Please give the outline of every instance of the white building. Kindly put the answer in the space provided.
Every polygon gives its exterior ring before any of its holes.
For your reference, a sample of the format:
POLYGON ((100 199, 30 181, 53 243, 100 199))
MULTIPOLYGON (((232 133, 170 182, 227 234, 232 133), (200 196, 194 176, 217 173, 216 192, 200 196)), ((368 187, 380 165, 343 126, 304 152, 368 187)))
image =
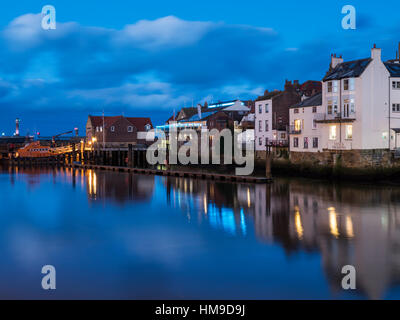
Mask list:
POLYGON ((322 106, 314 105, 310 108, 305 107, 303 112, 303 108, 292 108, 290 113, 291 137, 290 145, 291 151, 313 152, 327 150, 394 149, 400 147, 399 133, 400 135, 400 65, 399 60, 384 63, 381 58, 381 49, 374 47, 371 51, 371 57, 364 59, 347 62, 343 62, 343 58, 332 55, 330 69, 323 80, 322 93, 322 106), (309 147, 313 145, 313 138, 318 138, 318 147, 309 147), (300 122, 302 127, 298 130, 300 122))
POLYGON ((317 125, 316 120, 318 119, 318 115, 323 113, 322 100, 322 93, 320 92, 304 100, 290 108, 289 112, 290 118, 290 127, 289 132, 291 136, 291 151, 303 151, 316 152, 320 150, 321 134, 319 130, 317 130, 317 125))

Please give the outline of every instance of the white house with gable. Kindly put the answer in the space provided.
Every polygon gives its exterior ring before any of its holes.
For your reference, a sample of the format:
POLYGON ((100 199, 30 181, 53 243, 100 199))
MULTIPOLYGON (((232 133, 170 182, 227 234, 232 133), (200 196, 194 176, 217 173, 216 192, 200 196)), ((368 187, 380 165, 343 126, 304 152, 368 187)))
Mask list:
POLYGON ((370 58, 344 62, 342 58, 332 54, 330 68, 323 80, 322 93, 322 106, 304 106, 304 114, 301 104, 297 107, 293 106, 290 113, 291 134, 290 146, 292 151, 310 152, 328 150, 396 149, 400 147, 400 59, 383 62, 381 56, 381 50, 374 45, 372 49, 370 58), (314 137, 318 138, 318 147, 310 148, 314 137), (305 138, 309 139, 307 145, 305 138))

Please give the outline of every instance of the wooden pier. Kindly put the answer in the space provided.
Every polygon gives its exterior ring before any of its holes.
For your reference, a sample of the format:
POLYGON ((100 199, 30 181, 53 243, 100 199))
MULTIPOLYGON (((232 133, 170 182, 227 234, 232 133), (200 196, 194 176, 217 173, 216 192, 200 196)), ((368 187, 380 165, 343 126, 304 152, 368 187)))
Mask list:
POLYGON ((218 181, 236 182, 259 183, 267 183, 272 182, 272 179, 267 179, 266 177, 248 176, 241 176, 225 174, 210 173, 190 171, 180 171, 155 169, 141 168, 120 167, 116 166, 111 166, 84 164, 68 164, 67 167, 74 168, 82 169, 105 170, 119 172, 124 172, 140 174, 155 175, 163 176, 182 177, 189 178, 206 179, 218 181))
POLYGON ((257 183, 268 183, 273 182, 270 174, 264 177, 260 176, 241 176, 223 173, 205 172, 194 170, 196 169, 184 170, 183 166, 178 170, 171 170, 170 168, 156 169, 148 164, 146 160, 146 150, 140 149, 135 149, 130 144, 127 149, 98 150, 86 151, 73 147, 71 152, 52 157, 42 158, 14 158, 9 160, 8 163, 13 166, 29 167, 30 166, 55 166, 85 169, 106 170, 111 171, 164 176, 181 177, 200 179, 206 179, 218 181, 257 183))

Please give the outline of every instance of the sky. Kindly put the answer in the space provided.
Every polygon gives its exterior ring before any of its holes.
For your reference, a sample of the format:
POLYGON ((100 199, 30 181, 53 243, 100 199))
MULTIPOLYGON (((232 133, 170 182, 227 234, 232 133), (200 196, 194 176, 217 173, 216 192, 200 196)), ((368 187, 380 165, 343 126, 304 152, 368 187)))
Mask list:
POLYGON ((21 134, 53 135, 78 127, 83 134, 88 114, 99 114, 150 117, 155 125, 163 123, 176 111, 199 103, 237 99, 254 99, 266 90, 282 89, 286 80, 321 80, 329 66, 331 53, 343 55, 345 61, 369 57, 371 48, 375 42, 382 50, 383 59, 394 59, 400 38, 399 1, 389 0, 375 2, 354 0, 316 1, 258 1, 254 0, 150 1, 49 0, 45 2, 33 0, 2 0, 0 17, 0 134, 13 135, 15 118, 21 118, 21 134), (42 17, 41 13, 43 5, 54 5, 57 25, 55 30, 43 30, 41 26, 42 17), (342 7, 349 4, 356 8, 356 30, 342 29, 342 7))

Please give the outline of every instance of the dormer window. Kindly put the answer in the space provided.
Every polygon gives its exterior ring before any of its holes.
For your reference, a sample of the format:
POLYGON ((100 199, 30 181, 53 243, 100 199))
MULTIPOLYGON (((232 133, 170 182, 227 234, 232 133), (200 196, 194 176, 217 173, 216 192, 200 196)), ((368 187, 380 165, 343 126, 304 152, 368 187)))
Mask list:
POLYGON ((133 132, 133 127, 132 126, 128 126, 127 128, 128 132, 133 132))

